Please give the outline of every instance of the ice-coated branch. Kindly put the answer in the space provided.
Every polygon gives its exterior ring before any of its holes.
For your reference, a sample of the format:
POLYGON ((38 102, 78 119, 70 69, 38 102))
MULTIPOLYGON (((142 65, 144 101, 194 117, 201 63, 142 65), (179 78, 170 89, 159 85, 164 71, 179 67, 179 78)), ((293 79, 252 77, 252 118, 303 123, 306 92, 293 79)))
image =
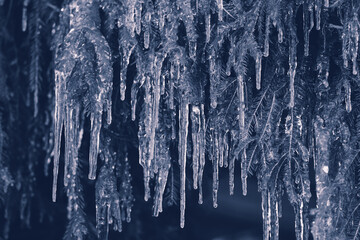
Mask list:
MULTIPOLYGON (((72 120, 70 115, 75 107, 80 109, 78 111, 90 113, 91 127, 90 148, 89 161, 90 165, 89 174, 89 179, 96 179, 97 160, 99 149, 100 132, 102 124, 102 114, 103 110, 107 111, 107 123, 111 124, 111 109, 112 75, 110 49, 105 39, 101 34, 98 28, 100 19, 98 11, 99 4, 96 0, 90 2, 79 0, 74 0, 69 5, 70 11, 73 13, 70 18, 70 31, 66 35, 55 56, 55 112, 54 116, 55 132, 54 172, 53 195, 53 201, 56 201, 56 190, 62 130, 64 124, 66 125, 71 124, 72 120), (94 66, 94 61, 97 62, 94 66)), ((71 146, 74 141, 73 136, 65 130, 65 145, 71 146)))

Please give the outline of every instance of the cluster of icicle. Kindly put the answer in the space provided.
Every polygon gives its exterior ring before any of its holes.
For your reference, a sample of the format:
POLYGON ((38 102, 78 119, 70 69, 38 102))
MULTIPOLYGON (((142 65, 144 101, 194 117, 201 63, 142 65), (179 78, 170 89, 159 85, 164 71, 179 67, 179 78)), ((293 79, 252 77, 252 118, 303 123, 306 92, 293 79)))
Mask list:
MULTIPOLYGON (((100 31, 99 7, 103 8, 105 15, 116 22, 117 26, 112 28, 119 31, 120 77, 120 99, 126 100, 127 70, 131 56, 135 56, 137 72, 131 88, 131 119, 139 121, 139 163, 143 167, 145 191, 145 201, 151 198, 150 180, 155 179, 153 215, 157 216, 163 209, 163 197, 171 164, 170 142, 177 142, 180 171, 180 226, 185 227, 186 175, 187 160, 192 159, 193 188, 199 190, 199 203, 203 203, 202 192, 202 182, 206 152, 213 165, 213 206, 217 208, 217 194, 219 186, 219 167, 229 167, 230 194, 234 193, 234 169, 235 159, 241 159, 241 174, 243 194, 247 194, 247 179, 254 156, 247 156, 248 150, 236 150, 234 143, 241 142, 245 145, 251 141, 248 133, 254 118, 246 119, 246 63, 248 56, 255 60, 256 90, 262 90, 262 60, 270 55, 270 34, 276 31, 278 44, 288 44, 289 60, 289 114, 286 118, 285 128, 289 149, 286 157, 289 161, 280 161, 272 165, 268 165, 273 153, 269 151, 269 159, 258 160, 263 178, 259 180, 259 187, 262 193, 262 205, 264 225, 264 239, 277 239, 279 235, 279 218, 281 214, 281 202, 282 190, 277 190, 277 182, 270 184, 274 171, 285 165, 284 184, 296 214, 296 233, 299 240, 308 236, 308 220, 303 212, 310 200, 310 185, 308 173, 308 150, 295 137, 294 129, 302 125, 301 116, 295 114, 295 83, 297 67, 297 43, 294 7, 303 4, 304 56, 309 55, 309 34, 312 29, 321 30, 321 12, 331 7, 328 0, 297 0, 288 5, 285 0, 253 1, 250 7, 240 1, 181 0, 177 1, 159 0, 155 1, 125 0, 121 2, 108 0, 73 0, 67 8, 70 19, 69 30, 55 56, 55 137, 53 198, 55 202, 57 184, 62 128, 65 132, 65 164, 64 185, 71 184, 71 176, 76 174, 79 148, 82 140, 85 100, 92 104, 90 112, 91 128, 89 163, 89 179, 95 179, 103 111, 107 111, 107 124, 111 123, 112 66, 109 46, 100 31), (210 90, 209 95, 210 111, 216 110, 220 96, 219 80, 222 73, 222 47, 225 41, 230 42, 225 72, 226 76, 235 75, 237 84, 236 96, 238 125, 232 129, 214 125, 207 126, 204 80, 195 81, 192 75, 197 61, 208 62, 210 90), (78 99, 72 81, 89 81, 87 87, 92 95, 82 94, 90 99, 78 99), (296 154, 301 155, 304 160, 299 167, 301 171, 293 181, 292 162, 295 144, 297 148, 296 154), (186 44, 180 45, 178 40, 180 21, 185 28, 186 44), (207 52, 205 61, 203 50, 199 48, 199 24, 204 28, 202 45, 207 52), (258 42, 255 32, 258 21, 264 21, 264 28, 256 31, 264 41, 258 42), (95 77, 86 72, 87 64, 97 67, 95 77), (83 46, 88 42, 93 46, 95 54, 91 55, 83 46), (82 64, 84 71, 74 76, 74 68, 82 64), (292 182, 302 186, 301 190, 293 189, 292 182), (242 32, 239 36, 232 36, 239 28, 242 32), (139 95, 143 97, 142 106, 138 102, 139 95)), ((105 160, 98 175, 96 196, 98 229, 113 223, 117 230, 121 229, 120 198, 116 191, 113 169, 107 165, 109 160, 105 160)), ((342 30, 344 68, 348 66, 351 60, 353 75, 358 73, 356 61, 358 52, 359 30, 358 13, 348 14, 342 30)), ((268 118, 255 148, 265 148, 263 143, 271 133, 269 124, 276 98, 273 93, 268 118)), ((318 67, 325 86, 328 74, 328 65, 324 59, 318 67)), ((346 88, 346 110, 351 112, 351 91, 349 83, 346 88)), ((70 201, 69 212, 78 207, 74 204, 70 201)), ((76 196, 71 191, 67 194, 70 199, 76 196)))

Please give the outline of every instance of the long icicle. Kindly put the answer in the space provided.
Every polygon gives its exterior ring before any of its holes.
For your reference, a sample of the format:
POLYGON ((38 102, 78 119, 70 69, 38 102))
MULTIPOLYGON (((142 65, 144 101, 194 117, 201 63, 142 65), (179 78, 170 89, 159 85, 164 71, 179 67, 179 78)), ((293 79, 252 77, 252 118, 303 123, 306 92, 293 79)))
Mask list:
POLYGON ((289 50, 289 70, 290 82, 289 86, 290 90, 290 105, 289 103, 290 108, 293 108, 294 106, 295 91, 294 86, 296 71, 297 66, 296 45, 296 41, 294 36, 291 36, 289 50))
POLYGON ((189 104, 185 103, 185 100, 182 100, 180 107, 179 120, 180 127, 179 134, 179 153, 180 175, 180 186, 181 184, 180 191, 180 227, 184 229, 185 221, 185 213, 186 191, 186 162, 187 140, 189 119, 189 104))
POLYGON ((256 59, 256 89, 259 90, 260 90, 261 86, 261 79, 262 63, 262 58, 261 54, 257 54, 256 59))
MULTIPOLYGON (((219 170, 218 155, 216 154, 217 150, 216 144, 215 143, 213 151, 214 150, 212 158, 213 170, 213 207, 216 208, 217 208, 218 205, 217 200, 218 196, 219 178, 219 170)), ((216 135, 215 133, 215 139, 217 136, 216 135)))
POLYGON ((205 164, 205 136, 206 132, 205 119, 204 104, 201 104, 201 112, 200 110, 201 118, 201 122, 199 138, 199 171, 198 180, 199 194, 199 198, 198 203, 201 204, 203 203, 202 184, 203 173, 205 164))
MULTIPOLYGON (((235 160, 235 156, 230 156, 229 163, 229 194, 232 195, 234 194, 234 176, 235 160)), ((233 135, 235 134, 232 130, 231 135, 231 137, 233 140, 235 136, 233 135)))
POLYGON ((52 199, 54 203, 56 200, 57 184, 59 168, 59 164, 60 152, 62 132, 64 123, 64 119, 63 116, 65 112, 65 108, 64 104, 66 100, 66 96, 62 94, 64 85, 63 83, 65 78, 64 74, 58 71, 55 71, 55 101, 54 124, 54 135, 55 139, 54 144, 54 153, 53 176, 52 199))
POLYGON ((192 128, 192 139, 193 147, 192 156, 193 176, 193 185, 194 189, 197 189, 198 187, 199 164, 199 159, 200 153, 199 155, 200 135, 201 125, 200 108, 197 106, 192 106, 191 118, 192 128))
MULTIPOLYGON (((239 107, 239 123, 240 137, 243 138, 247 133, 244 132, 245 122, 245 91, 243 75, 239 74, 238 77, 238 87, 239 107)), ((247 165, 246 150, 243 150, 241 154, 241 173, 242 185, 243 195, 245 196, 247 193, 247 165)))

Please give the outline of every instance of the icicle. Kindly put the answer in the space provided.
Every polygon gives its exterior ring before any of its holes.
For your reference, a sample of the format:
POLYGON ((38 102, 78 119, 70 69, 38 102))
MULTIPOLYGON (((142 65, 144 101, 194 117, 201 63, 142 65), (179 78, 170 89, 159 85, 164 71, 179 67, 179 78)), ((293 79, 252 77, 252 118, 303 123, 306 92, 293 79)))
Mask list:
POLYGON ((175 71, 174 67, 175 68, 174 64, 171 64, 170 73, 170 77, 169 82, 170 80, 169 93, 169 107, 172 111, 174 108, 174 79, 175 71))
POLYGON ((125 45, 121 46, 122 50, 122 55, 120 69, 120 97, 121 101, 124 101, 125 99, 126 85, 126 79, 127 71, 130 60, 131 55, 135 47, 135 45, 133 45, 129 43, 130 44, 123 44, 125 45))
POLYGON ((261 54, 257 54, 256 59, 256 89, 259 90, 260 90, 261 86, 261 72, 262 58, 261 54))
POLYGON ((246 150, 243 150, 241 156, 241 171, 242 189, 243 195, 246 196, 247 194, 247 178, 248 174, 247 171, 248 167, 247 160, 246 150))
POLYGON ((66 136, 65 147, 65 158, 64 185, 69 187, 67 188, 68 206, 68 218, 70 219, 74 213, 78 208, 78 192, 75 191, 78 189, 76 179, 78 178, 77 174, 78 162, 78 153, 82 136, 82 126, 80 126, 80 106, 76 105, 75 107, 71 109, 67 108, 66 111, 65 136, 66 136))
MULTIPOLYGON (((150 133, 151 131, 149 146, 149 161, 151 161, 154 159, 155 147, 155 133, 158 126, 159 107, 160 101, 160 78, 159 76, 155 76, 155 82, 153 85, 153 101, 151 105, 152 109, 151 124, 151 128, 150 133)), ((155 64, 159 64, 159 60, 156 56, 155 60, 155 64)), ((159 67, 159 66, 155 66, 155 68, 159 67)), ((160 71, 161 71, 161 67, 160 66, 160 71)))
POLYGON ((329 6, 329 0, 324 0, 324 7, 328 8, 329 6))
POLYGON ((106 99, 105 102, 107 114, 107 124, 110 125, 112 121, 112 106, 111 97, 108 98, 110 99, 106 99))
POLYGON ((27 28, 27 22, 28 18, 27 15, 27 8, 30 1, 31 0, 25 0, 23 1, 22 16, 22 31, 25 32, 27 28))
POLYGON ((71 149, 73 142, 73 137, 70 135, 71 129, 70 123, 72 122, 72 110, 67 107, 66 108, 66 112, 65 131, 64 129, 65 137, 65 155, 64 174, 64 186, 67 186, 68 184, 68 180, 69 180, 71 175, 68 173, 69 163, 72 156, 71 157, 72 149, 71 149))
POLYGON ((278 29, 278 41, 279 43, 283 43, 283 34, 284 36, 283 32, 283 28, 279 26, 278 29))
POLYGON ((146 79, 144 75, 140 75, 135 78, 135 79, 131 89, 131 117, 132 121, 135 121, 136 117, 136 113, 137 97, 138 92, 140 87, 144 84, 145 80, 146 79))
POLYGON ((189 41, 189 54, 190 58, 194 61, 196 60, 197 42, 193 40, 189 41))
POLYGON ((264 57, 268 57, 269 55, 269 46, 270 24, 270 16, 267 16, 266 19, 265 34, 264 51, 264 57))
POLYGON ((179 130, 179 153, 180 175, 180 186, 181 184, 180 191, 180 227, 184 229, 185 221, 185 205, 186 197, 185 193, 186 187, 186 161, 187 145, 188 125, 189 105, 182 100, 180 107, 179 118, 180 129, 179 130))
MULTIPOLYGON (((213 207, 216 208, 217 208, 218 204, 217 203, 217 199, 219 183, 219 172, 218 157, 215 153, 212 160, 213 162, 213 207)), ((214 150, 216 151, 216 146, 214 150)))
MULTIPOLYGON (((132 121, 135 121, 136 117, 136 112, 137 98, 137 94, 133 93, 133 91, 132 89, 131 100, 131 117, 132 121)), ((134 92, 136 91, 138 90, 134 90, 134 92)), ((133 89, 135 88, 131 88, 133 89)))
POLYGON ((237 79, 238 83, 238 89, 239 107, 239 128, 241 136, 243 133, 244 135, 245 119, 245 97, 244 82, 243 75, 239 74, 238 75, 237 79))
POLYGON ((228 131, 229 130, 227 130, 224 135, 223 140, 224 156, 223 154, 224 167, 227 168, 228 166, 228 160, 229 150, 228 135, 227 136, 228 131))
POLYGON ((345 89, 345 96, 346 110, 347 112, 351 112, 352 108, 351 99, 351 86, 349 81, 345 81, 344 85, 345 89))
POLYGON ((272 204, 270 194, 268 190, 266 195, 267 197, 267 220, 266 218, 267 224, 267 228, 266 232, 267 231, 269 235, 269 239, 271 239, 272 235, 271 237, 272 221, 271 222, 272 217, 272 210, 271 206, 272 204))
POLYGON ((96 179, 97 161, 99 149, 100 136, 100 132, 102 124, 102 112, 100 111, 96 113, 91 113, 91 138, 90 143, 89 164, 89 171, 88 178, 92 180, 96 179))
MULTIPOLYGON (((134 198, 132 194, 131 175, 130 171, 130 167, 128 159, 128 154, 126 153, 125 156, 123 168, 123 172, 122 172, 116 177, 121 176, 122 178, 122 183, 119 190, 121 198, 121 214, 126 212, 126 216, 123 214, 122 221, 126 220, 129 223, 131 220, 131 214, 134 198)), ((125 148, 125 152, 128 149, 126 148, 125 148)))
POLYGON ((166 9, 165 2, 161 1, 160 2, 158 6, 158 13, 157 13, 159 17, 159 28, 160 32, 162 32, 164 28, 166 19, 166 9))
POLYGON ((205 17, 205 23, 206 39, 206 43, 209 43, 210 42, 211 32, 211 15, 209 12, 205 17))
POLYGON ((315 8, 316 24, 316 30, 320 30, 321 16, 321 11, 322 3, 321 5, 322 0, 316 0, 315 3, 315 8))
POLYGON ((270 232, 271 239, 279 239, 279 226, 278 207, 278 202, 274 193, 269 193, 269 200, 270 208, 270 212, 272 215, 270 218, 269 222, 271 227, 271 234, 270 232))
POLYGON ((145 15, 145 20, 144 18, 146 26, 144 32, 144 48, 147 49, 149 48, 150 42, 150 37, 151 21, 151 17, 152 17, 150 12, 147 12, 145 15))
POLYGON ((174 140, 176 139, 176 112, 174 111, 172 111, 171 114, 171 139, 174 140))
POLYGON ((108 239, 109 229, 109 225, 112 224, 114 225, 114 229, 121 231, 122 227, 121 210, 119 196, 116 185, 116 179, 113 172, 109 166, 105 165, 100 169, 99 177, 96 182, 95 188, 96 216, 96 226, 98 233, 98 238, 106 240, 108 239))
POLYGON ((218 141, 219 147, 219 167, 223 167, 224 163, 224 141, 223 136, 220 132, 219 134, 218 138, 219 137, 218 141))
POLYGON ((216 56, 215 51, 213 48, 209 57, 209 64, 210 84, 210 104, 212 108, 216 108, 217 106, 217 100, 216 83, 218 82, 217 75, 216 56))
POLYGON ((63 128, 64 121, 63 116, 65 112, 65 108, 64 104, 66 100, 66 95, 63 94, 63 86, 65 79, 64 74, 56 70, 55 73, 55 100, 54 123, 54 135, 55 139, 54 144, 54 155, 53 176, 52 199, 54 203, 56 200, 57 183, 59 167, 60 149, 61 143, 61 139, 63 128))
MULTIPOLYGON (((135 20, 135 6, 137 2, 137 0, 132 0, 134 1, 127 1, 127 9, 125 17, 125 25, 127 28, 129 32, 131 37, 134 38, 135 36, 136 23, 135 20)), ((120 29, 120 26, 119 27, 120 29)))
POLYGON ((355 52, 352 59, 353 65, 353 66, 352 70, 353 68, 352 73, 353 75, 357 75, 358 71, 357 70, 357 55, 355 52))
POLYGON ((344 30, 342 34, 342 52, 344 64, 344 67, 347 68, 348 66, 348 56, 349 52, 347 46, 348 42, 348 38, 345 32, 347 27, 345 26, 344 25, 344 30))
POLYGON ((139 1, 136 2, 135 12, 135 16, 136 20, 135 18, 136 26, 136 32, 139 36, 141 32, 141 21, 142 15, 141 17, 142 7, 142 3, 139 1))
POLYGON ((150 188, 149 184, 150 180, 150 174, 152 160, 154 156, 155 133, 155 129, 152 129, 154 120, 153 117, 153 108, 151 107, 153 103, 153 99, 151 82, 151 78, 148 76, 146 76, 145 85, 145 98, 144 100, 146 105, 145 110, 144 129, 144 135, 138 137, 144 138, 144 144, 142 144, 142 153, 144 154, 142 157, 143 161, 144 175, 144 183, 145 191, 144 200, 147 201, 150 197, 150 188))
POLYGON ((309 23, 310 21, 309 26, 309 30, 312 30, 315 24, 314 23, 314 11, 313 6, 312 4, 310 8, 309 6, 308 12, 309 10, 309 18, 310 16, 309 23))
POLYGON ((39 60, 41 52, 40 37, 40 33, 41 29, 40 22, 41 20, 39 14, 40 9, 39 8, 39 1, 34 1, 33 5, 34 11, 34 15, 32 20, 36 22, 35 23, 30 30, 33 37, 33 42, 30 49, 31 53, 30 70, 31 68, 30 74, 29 72, 30 78, 30 88, 32 88, 34 101, 34 117, 36 117, 38 113, 39 92, 40 74, 40 62, 39 60))
POLYGON ((218 10, 218 19, 219 21, 223 21, 223 0, 217 0, 218 10))
POLYGON ((147 49, 149 48, 150 42, 150 33, 148 29, 146 29, 144 33, 144 48, 147 49))
POLYGON ((165 93, 166 87, 166 76, 167 75, 163 74, 161 76, 161 84, 160 93, 162 97, 165 93))
POLYGON ((304 212, 303 207, 304 209, 304 204, 302 200, 300 201, 299 212, 299 216, 300 220, 299 218, 300 224, 300 239, 303 240, 304 240, 305 225, 304 224, 304 212))
POLYGON ((166 150, 165 156, 161 156, 163 157, 161 158, 166 157, 166 159, 161 159, 162 163, 160 167, 157 178, 157 182, 155 194, 154 206, 154 210, 153 214, 154 216, 158 216, 161 211, 162 213, 162 208, 163 196, 166 184, 170 167, 170 156, 168 155, 168 151, 166 150))
POLYGON ((230 45, 229 54, 228 60, 226 64, 226 75, 229 76, 231 75, 231 68, 234 64, 234 60, 235 60, 233 55, 234 53, 234 43, 231 39, 230 45))
POLYGON ((150 170, 146 168, 144 168, 144 201, 146 201, 147 202, 151 196, 150 189, 150 170))
POLYGON ((329 72, 329 61, 327 57, 325 55, 321 54, 317 64, 318 76, 318 77, 321 81, 325 88, 328 88, 329 86, 328 80, 329 72))
POLYGON ((296 44, 294 39, 292 37, 290 44, 291 44, 290 47, 289 52, 290 50, 289 57, 289 66, 290 84, 290 105, 289 103, 290 108, 293 108, 294 106, 295 91, 294 87, 295 77, 297 65, 296 48, 296 44))
POLYGON ((203 202, 202 189, 202 182, 203 174, 205 163, 205 145, 206 141, 205 136, 206 132, 205 121, 205 117, 204 104, 201 104, 201 112, 200 110, 201 116, 201 124, 200 128, 201 128, 199 136, 199 173, 198 177, 199 197, 199 204, 202 204, 203 202))
POLYGON ((213 135, 214 141, 214 146, 213 144, 214 150, 213 155, 214 157, 212 158, 216 158, 218 162, 218 166, 219 164, 219 155, 220 151, 218 150, 220 150, 219 143, 219 135, 218 130, 214 130, 214 137, 213 135))
POLYGON ((357 75, 358 72, 357 67, 357 58, 358 52, 359 46, 358 48, 359 42, 359 23, 358 19, 357 14, 354 14, 353 20, 351 23, 351 32, 353 40, 352 49, 351 47, 352 57, 353 68, 352 73, 353 75, 357 75))
POLYGON ((268 193, 267 189, 262 189, 262 194, 261 192, 262 200, 262 209, 263 227, 263 239, 265 240, 269 240, 270 238, 269 234, 270 232, 270 224, 268 215, 269 215, 268 199, 267 200, 268 193))
POLYGON ((199 152, 200 142, 199 144, 200 136, 201 125, 200 108, 197 106, 192 106, 191 118, 192 128, 192 140, 193 146, 192 157, 193 177, 193 185, 194 189, 198 189, 198 184, 199 164, 199 158, 200 154, 199 152))
MULTIPOLYGON (((235 160, 235 156, 233 156, 230 158, 229 167, 229 187, 230 195, 233 195, 234 193, 234 174, 235 160)), ((235 134, 232 130, 231 135, 232 139, 234 139, 234 134, 235 134)))
POLYGON ((305 4, 304 6, 303 15, 303 23, 304 41, 304 54, 305 56, 309 56, 309 38, 310 32, 312 29, 313 25, 310 25, 309 27, 309 21, 310 15, 308 14, 312 14, 312 11, 308 10, 305 4))

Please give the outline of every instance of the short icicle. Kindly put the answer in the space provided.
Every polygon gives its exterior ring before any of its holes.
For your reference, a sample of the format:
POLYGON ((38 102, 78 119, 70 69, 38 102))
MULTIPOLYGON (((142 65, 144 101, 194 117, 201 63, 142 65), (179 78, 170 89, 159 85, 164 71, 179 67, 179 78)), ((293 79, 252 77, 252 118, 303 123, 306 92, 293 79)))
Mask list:
POLYGON ((349 81, 345 81, 345 100, 346 110, 347 112, 351 112, 352 108, 351 97, 351 86, 349 81))
POLYGON ((25 32, 27 28, 28 15, 27 10, 30 0, 25 0, 23 1, 22 16, 22 31, 25 32))

